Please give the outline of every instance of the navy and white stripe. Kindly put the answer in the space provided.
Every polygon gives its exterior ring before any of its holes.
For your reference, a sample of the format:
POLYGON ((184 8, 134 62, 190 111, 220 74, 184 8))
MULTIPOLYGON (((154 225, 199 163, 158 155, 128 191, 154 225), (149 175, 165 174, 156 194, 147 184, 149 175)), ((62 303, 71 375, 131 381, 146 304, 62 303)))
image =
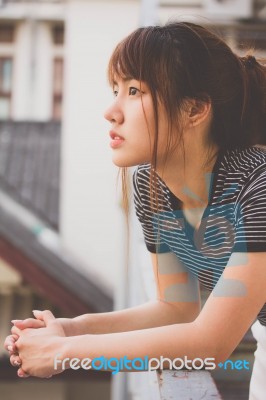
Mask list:
MULTIPOLYGON (((256 146, 250 148, 228 150, 219 154, 212 172, 206 179, 211 179, 209 201, 203 215, 199 229, 194 230, 186 220, 182 211, 180 200, 173 194, 160 177, 156 174, 156 184, 158 188, 158 212, 153 212, 156 210, 155 201, 150 199, 150 180, 151 168, 150 164, 139 165, 133 176, 134 192, 134 201, 137 216, 142 226, 146 245, 149 251, 154 253, 167 252, 174 252, 179 259, 199 280, 206 289, 212 290, 217 282, 228 262, 230 255, 234 252, 266 252, 266 150, 256 146)), ((266 327, 266 303, 258 315, 259 322, 266 327)))

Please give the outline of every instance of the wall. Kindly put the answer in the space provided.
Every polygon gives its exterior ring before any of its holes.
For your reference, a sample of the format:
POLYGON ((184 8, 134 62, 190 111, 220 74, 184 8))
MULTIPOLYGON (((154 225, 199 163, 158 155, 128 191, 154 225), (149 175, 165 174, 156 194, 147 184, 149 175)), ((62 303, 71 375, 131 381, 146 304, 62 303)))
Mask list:
POLYGON ((109 57, 116 44, 127 34, 138 26, 139 16, 139 1, 84 1, 70 0, 68 4, 66 19, 65 58, 65 98, 63 122, 62 165, 61 232, 64 244, 73 252, 86 267, 87 272, 114 290, 118 282, 121 268, 125 268, 124 257, 125 244, 119 194, 116 188, 116 180, 118 169, 112 164, 109 143, 109 123, 103 119, 103 111, 111 102, 113 97, 106 78, 106 70, 109 57))

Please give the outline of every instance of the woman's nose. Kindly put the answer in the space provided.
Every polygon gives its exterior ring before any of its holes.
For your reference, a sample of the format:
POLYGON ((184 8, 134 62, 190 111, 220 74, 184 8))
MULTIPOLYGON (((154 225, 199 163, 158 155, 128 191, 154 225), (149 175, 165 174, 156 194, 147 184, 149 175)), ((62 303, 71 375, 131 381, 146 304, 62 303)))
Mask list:
POLYGON ((122 123, 124 118, 123 115, 122 111, 118 107, 113 104, 113 105, 108 108, 104 113, 104 118, 110 122, 122 123))

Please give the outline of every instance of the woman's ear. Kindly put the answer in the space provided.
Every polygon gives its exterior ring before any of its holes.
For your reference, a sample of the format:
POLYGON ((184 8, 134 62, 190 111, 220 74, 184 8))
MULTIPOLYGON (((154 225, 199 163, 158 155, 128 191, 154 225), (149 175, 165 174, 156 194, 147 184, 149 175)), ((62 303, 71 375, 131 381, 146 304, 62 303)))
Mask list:
POLYGON ((188 115, 189 123, 190 127, 194 127, 208 120, 211 116, 212 107, 211 105, 211 101, 205 101, 193 99, 190 102, 188 115))

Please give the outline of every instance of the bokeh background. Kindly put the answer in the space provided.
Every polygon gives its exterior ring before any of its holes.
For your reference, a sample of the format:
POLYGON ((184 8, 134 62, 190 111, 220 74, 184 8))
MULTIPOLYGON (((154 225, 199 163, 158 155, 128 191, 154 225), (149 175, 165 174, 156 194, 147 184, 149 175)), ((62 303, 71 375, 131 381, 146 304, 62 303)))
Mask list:
MULTIPOLYGON (((17 378, 15 369, 10 366, 2 344, 11 327, 10 320, 29 317, 33 309, 51 309, 57 317, 115 310, 139 304, 155 297, 154 283, 149 259, 146 252, 140 230, 132 209, 130 216, 131 229, 129 257, 127 253, 127 232, 121 204, 121 193, 117 184, 117 168, 112 164, 107 122, 103 119, 103 112, 113 99, 106 77, 106 68, 111 52, 119 40, 139 26, 165 23, 169 20, 188 20, 209 27, 219 34, 240 54, 245 54, 251 47, 258 57, 266 57, 266 0, 52 0, 24 1, 0 0, 0 343, 0 400, 47 400, 106 400, 146 400, 160 398, 159 384, 146 373, 123 373, 113 376, 108 372, 67 372, 48 381, 33 379, 21 380, 17 378)), ((248 399, 249 370, 212 376, 224 399, 248 399)), ((235 353, 235 357, 253 361, 254 342, 249 331, 235 353)), ((182 398, 176 393, 176 399, 182 398)))

